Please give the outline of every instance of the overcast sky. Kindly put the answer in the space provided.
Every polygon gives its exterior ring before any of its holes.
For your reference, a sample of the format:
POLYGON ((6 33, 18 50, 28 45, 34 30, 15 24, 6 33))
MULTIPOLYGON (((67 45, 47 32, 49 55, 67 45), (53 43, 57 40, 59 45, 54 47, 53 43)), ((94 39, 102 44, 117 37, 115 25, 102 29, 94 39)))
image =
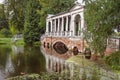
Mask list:
POLYGON ((5 0, 0 0, 0 4, 1 3, 5 0))

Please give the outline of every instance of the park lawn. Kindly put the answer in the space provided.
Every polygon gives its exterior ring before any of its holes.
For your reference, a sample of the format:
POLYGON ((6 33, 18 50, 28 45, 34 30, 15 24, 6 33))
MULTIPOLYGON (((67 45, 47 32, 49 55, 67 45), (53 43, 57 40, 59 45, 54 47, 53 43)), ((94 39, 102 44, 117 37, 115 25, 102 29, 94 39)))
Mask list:
POLYGON ((0 38, 0 44, 13 44, 20 45, 24 45, 24 40, 22 39, 16 40, 18 41, 13 42, 12 38, 0 38))
POLYGON ((12 40, 12 38, 0 38, 0 44, 11 44, 12 40))
POLYGON ((110 70, 111 69, 105 62, 102 58, 100 58, 97 60, 93 60, 85 59, 85 57, 84 56, 79 54, 80 55, 73 56, 66 60, 66 62, 71 63, 73 63, 82 67, 89 67, 87 66, 95 68, 94 67, 94 66, 98 67, 96 66, 101 67, 105 69, 110 70))
POLYGON ((71 63, 73 63, 82 67, 84 67, 91 66, 91 67, 96 65, 94 62, 86 59, 81 55, 76 55, 78 56, 74 56, 70 57, 67 61, 66 59, 66 62, 71 63))

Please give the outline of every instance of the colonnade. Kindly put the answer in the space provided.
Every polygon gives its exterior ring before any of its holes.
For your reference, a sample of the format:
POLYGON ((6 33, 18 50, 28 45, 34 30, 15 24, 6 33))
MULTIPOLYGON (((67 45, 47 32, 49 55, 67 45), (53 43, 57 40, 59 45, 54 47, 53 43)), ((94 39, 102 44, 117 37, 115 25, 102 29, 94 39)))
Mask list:
POLYGON ((78 13, 74 14, 69 13, 61 15, 50 17, 46 19, 46 33, 44 33, 48 36, 64 37, 76 36, 79 37, 81 36, 81 31, 84 26, 84 22, 83 11, 82 13, 78 13))

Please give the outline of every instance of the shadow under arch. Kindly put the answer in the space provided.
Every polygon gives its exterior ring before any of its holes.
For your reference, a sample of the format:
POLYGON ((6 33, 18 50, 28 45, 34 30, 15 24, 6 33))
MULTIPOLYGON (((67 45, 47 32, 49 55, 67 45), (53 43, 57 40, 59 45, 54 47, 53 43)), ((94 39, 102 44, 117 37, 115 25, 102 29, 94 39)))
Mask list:
POLYGON ((59 53, 62 54, 66 53, 68 50, 67 46, 62 42, 58 41, 60 42, 56 42, 53 46, 54 50, 59 53))

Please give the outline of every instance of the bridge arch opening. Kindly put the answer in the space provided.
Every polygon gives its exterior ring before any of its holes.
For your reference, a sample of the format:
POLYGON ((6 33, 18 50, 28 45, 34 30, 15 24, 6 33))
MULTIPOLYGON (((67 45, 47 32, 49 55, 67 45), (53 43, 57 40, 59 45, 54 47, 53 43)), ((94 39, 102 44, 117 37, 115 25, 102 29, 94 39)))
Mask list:
POLYGON ((75 25, 74 23, 75 28, 74 26, 75 34, 74 32, 75 36, 78 36, 80 32, 81 26, 81 17, 78 13, 75 17, 75 23, 74 21, 75 25))
POLYGON ((62 42, 59 41, 57 42, 53 45, 53 47, 55 50, 57 52, 61 54, 63 54, 67 52, 68 50, 67 46, 62 42))

